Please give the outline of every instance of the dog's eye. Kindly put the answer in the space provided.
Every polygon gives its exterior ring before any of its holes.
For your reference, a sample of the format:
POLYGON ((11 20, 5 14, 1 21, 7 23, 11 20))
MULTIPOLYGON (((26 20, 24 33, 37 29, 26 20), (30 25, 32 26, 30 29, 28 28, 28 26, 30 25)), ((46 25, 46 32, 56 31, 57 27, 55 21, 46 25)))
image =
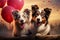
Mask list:
POLYGON ((26 18, 24 15, 22 16, 25 18, 26 18))

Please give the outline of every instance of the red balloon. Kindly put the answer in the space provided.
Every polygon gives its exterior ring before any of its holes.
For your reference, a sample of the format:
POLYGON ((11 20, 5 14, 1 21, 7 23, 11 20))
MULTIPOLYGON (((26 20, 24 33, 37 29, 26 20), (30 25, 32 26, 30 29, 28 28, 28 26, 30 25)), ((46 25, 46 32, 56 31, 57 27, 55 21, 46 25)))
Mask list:
POLYGON ((9 23, 11 23, 13 20, 12 12, 16 10, 14 8, 10 6, 7 6, 3 8, 2 11, 1 15, 3 19, 9 23))
POLYGON ((13 7, 18 10, 21 10, 24 4, 24 0, 8 0, 7 3, 8 5, 13 7))
POLYGON ((6 0, 0 0, 0 8, 3 8, 6 2, 6 0))

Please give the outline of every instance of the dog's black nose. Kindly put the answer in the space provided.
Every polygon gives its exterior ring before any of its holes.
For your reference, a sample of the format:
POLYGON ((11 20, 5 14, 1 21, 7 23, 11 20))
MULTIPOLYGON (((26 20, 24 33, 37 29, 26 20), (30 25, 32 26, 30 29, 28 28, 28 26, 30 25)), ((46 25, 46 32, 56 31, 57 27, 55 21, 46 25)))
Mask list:
POLYGON ((25 20, 20 20, 21 23, 25 22, 23 21, 25 20))
POLYGON ((37 20, 38 21, 40 21, 39 17, 37 20))

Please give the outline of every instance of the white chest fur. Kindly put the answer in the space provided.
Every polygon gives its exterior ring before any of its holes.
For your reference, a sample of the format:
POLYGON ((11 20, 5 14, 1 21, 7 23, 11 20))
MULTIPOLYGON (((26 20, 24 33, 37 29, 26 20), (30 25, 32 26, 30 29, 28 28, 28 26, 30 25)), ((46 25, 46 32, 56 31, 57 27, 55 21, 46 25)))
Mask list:
POLYGON ((36 34, 37 36, 40 35, 47 35, 50 31, 50 25, 48 23, 46 27, 45 24, 42 24, 38 29, 37 31, 39 32, 36 34))

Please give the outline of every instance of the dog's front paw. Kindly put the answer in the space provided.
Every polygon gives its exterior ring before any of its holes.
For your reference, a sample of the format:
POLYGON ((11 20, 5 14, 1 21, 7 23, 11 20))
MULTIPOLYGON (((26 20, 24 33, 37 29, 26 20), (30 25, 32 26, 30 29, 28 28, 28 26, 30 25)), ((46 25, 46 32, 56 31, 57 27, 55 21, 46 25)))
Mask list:
POLYGON ((39 33, 37 33, 36 36, 41 36, 41 34, 39 33))

